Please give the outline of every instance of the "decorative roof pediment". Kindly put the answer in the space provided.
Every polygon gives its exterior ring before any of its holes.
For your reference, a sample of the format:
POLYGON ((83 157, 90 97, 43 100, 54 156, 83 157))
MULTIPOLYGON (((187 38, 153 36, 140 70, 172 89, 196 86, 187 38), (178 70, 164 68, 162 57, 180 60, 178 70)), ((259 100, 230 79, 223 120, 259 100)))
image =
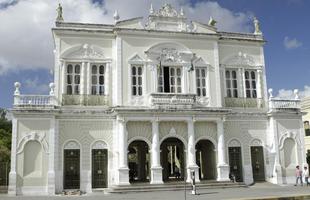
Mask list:
POLYGON ((200 57, 194 61, 194 65, 197 66, 210 66, 210 63, 206 62, 202 57, 200 57))
POLYGON ((96 45, 82 44, 84 45, 78 45, 65 50, 61 55, 61 58, 74 59, 104 59, 104 53, 102 48, 96 45))
POLYGON ((259 66, 259 64, 257 64, 253 56, 249 55, 245 53, 240 52, 236 55, 231 56, 224 60, 223 65, 234 66, 259 66))
POLYGON ((190 62, 191 57, 192 59, 193 54, 189 49, 182 45, 177 43, 161 43, 156 45, 155 45, 150 48, 146 51, 145 52, 147 56, 150 60, 161 62, 174 63, 179 63, 190 62))
POLYGON ((134 54, 128 61, 130 63, 140 63, 144 62, 144 59, 139 56, 138 54, 134 54))
POLYGON ((158 11, 154 13, 155 16, 166 17, 179 17, 183 16, 179 14, 171 5, 166 3, 166 4, 163 5, 158 11))

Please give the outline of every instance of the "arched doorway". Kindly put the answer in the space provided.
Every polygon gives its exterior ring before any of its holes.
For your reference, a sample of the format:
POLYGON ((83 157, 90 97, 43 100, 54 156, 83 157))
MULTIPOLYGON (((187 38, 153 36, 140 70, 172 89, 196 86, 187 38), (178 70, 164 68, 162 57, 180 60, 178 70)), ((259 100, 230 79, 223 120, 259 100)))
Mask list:
POLYGON ((216 160, 215 147, 213 143, 209 140, 200 140, 196 145, 196 162, 199 167, 199 176, 200 180, 212 180, 216 179, 216 160))
POLYGON ((131 142, 128 147, 128 156, 129 176, 129 181, 132 182, 145 182, 150 180, 149 176, 150 172, 149 170, 150 166, 150 157, 148 144, 144 141, 140 140, 136 140, 136 141, 131 142))
POLYGON ((162 142, 160 147, 161 151, 161 165, 163 168, 163 181, 174 181, 183 180, 184 178, 185 172, 184 165, 184 145, 181 140, 180 140, 176 138, 167 138, 162 142))
POLYGON ((106 143, 102 141, 96 141, 92 146, 92 188, 106 188, 108 185, 108 151, 106 143))
POLYGON ((64 147, 64 155, 63 159, 64 165, 64 177, 63 175, 64 181, 64 189, 80 189, 80 145, 75 141, 68 141, 64 147))

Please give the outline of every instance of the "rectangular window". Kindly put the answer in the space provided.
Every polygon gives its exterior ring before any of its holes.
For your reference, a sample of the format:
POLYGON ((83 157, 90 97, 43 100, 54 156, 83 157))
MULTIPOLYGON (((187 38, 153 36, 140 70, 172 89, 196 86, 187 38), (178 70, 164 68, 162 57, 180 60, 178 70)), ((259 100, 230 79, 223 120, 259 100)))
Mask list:
POLYGON ((196 84, 197 96, 203 97, 207 96, 206 93, 206 82, 207 70, 204 68, 196 68, 196 84))
POLYGON ((238 98, 238 88, 237 71, 235 70, 227 70, 225 71, 226 85, 226 96, 229 97, 238 98))
POLYGON ((103 64, 92 64, 91 67, 91 94, 94 95, 104 95, 105 93, 105 65, 103 64))
POLYGON ((142 96, 142 66, 140 65, 132 65, 131 69, 132 85, 132 96, 142 96))
POLYGON ((180 93, 182 92, 181 85, 181 80, 182 74, 181 67, 163 66, 158 69, 158 92, 171 93, 180 93))
POLYGON ((245 83, 246 97, 249 98, 257 98, 256 83, 256 72, 253 70, 246 70, 244 76, 245 74, 245 83))
POLYGON ((68 95, 76 94, 80 94, 80 80, 81 68, 81 64, 79 63, 68 63, 67 65, 66 72, 67 76, 66 81, 66 86, 67 84, 66 90, 68 95))

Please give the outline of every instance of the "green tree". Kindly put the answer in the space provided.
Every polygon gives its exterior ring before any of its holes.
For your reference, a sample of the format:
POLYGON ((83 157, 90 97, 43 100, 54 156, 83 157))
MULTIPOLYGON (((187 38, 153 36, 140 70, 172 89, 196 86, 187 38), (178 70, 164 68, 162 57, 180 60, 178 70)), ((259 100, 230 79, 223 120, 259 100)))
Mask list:
POLYGON ((10 161, 10 157, 11 141, 12 125, 11 121, 10 121, 6 118, 7 112, 5 109, 0 108, 0 162, 5 162, 10 161))

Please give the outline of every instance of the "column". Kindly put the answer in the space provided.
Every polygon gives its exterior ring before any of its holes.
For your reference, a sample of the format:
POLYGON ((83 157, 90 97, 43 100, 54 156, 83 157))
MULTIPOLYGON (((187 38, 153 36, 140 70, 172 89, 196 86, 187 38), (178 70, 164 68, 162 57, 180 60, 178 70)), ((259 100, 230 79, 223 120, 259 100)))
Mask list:
POLYGON ((67 85, 66 75, 67 71, 66 70, 66 65, 65 61, 60 62, 62 63, 61 66, 61 81, 62 87, 61 94, 66 94, 66 83, 67 85))
POLYGON ((127 159, 127 139, 128 137, 126 129, 126 122, 124 118, 120 118, 119 117, 118 122, 119 148, 119 170, 118 168, 119 174, 119 185, 129 185, 129 171, 127 159))
MULTIPOLYGON (((271 152, 274 156, 275 161, 274 164, 274 170, 273 168, 272 176, 274 180, 272 182, 275 184, 281 184, 283 183, 282 178, 282 168, 280 162, 279 142, 278 138, 277 123, 276 119, 273 116, 272 115, 269 119, 269 127, 270 133, 268 136, 267 141, 268 141, 270 146, 272 146, 272 148, 271 152)), ((253 179, 252 177, 252 181, 253 183, 253 179)))
POLYGON ((49 162, 48 169, 48 193, 49 195, 53 195, 55 194, 56 186, 55 169, 56 163, 57 147, 56 140, 57 142, 58 132, 58 120, 54 119, 56 118, 54 116, 50 121, 50 125, 49 144, 49 151, 48 164, 49 162))
POLYGON ((218 178, 217 176, 217 181, 229 181, 229 166, 226 164, 225 145, 224 133, 223 120, 218 120, 217 123, 217 135, 218 139, 217 154, 218 159, 217 168, 217 172, 218 178))
POLYGON ((257 89, 257 101, 258 99, 257 104, 258 104, 257 107, 260 108, 262 107, 262 101, 263 103, 262 96, 262 90, 263 92, 261 82, 261 76, 262 70, 257 70, 257 85, 256 83, 257 89))
POLYGON ((11 169, 9 175, 9 179, 8 194, 11 195, 16 195, 17 190, 16 185, 17 178, 16 173, 16 162, 17 158, 16 158, 17 140, 17 125, 18 121, 13 115, 12 124, 12 136, 11 153, 11 169))
POLYGON ((238 97, 243 97, 245 96, 243 88, 243 72, 242 68, 238 68, 238 80, 237 78, 238 82, 238 97))
POLYGON ((196 163, 196 155, 195 142, 194 123, 193 119, 191 119, 187 121, 188 131, 188 138, 187 157, 187 182, 190 182, 191 180, 191 171, 194 170, 195 172, 195 178, 199 183, 199 174, 198 170, 199 168, 196 163))
POLYGON ((91 67, 89 61, 86 66, 86 94, 89 95, 91 94, 91 67))
POLYGON ((158 119, 156 119, 152 121, 152 138, 151 157, 151 184, 161 184, 163 183, 162 176, 162 168, 160 162, 160 154, 159 135, 159 128, 158 130, 159 124, 158 119))

